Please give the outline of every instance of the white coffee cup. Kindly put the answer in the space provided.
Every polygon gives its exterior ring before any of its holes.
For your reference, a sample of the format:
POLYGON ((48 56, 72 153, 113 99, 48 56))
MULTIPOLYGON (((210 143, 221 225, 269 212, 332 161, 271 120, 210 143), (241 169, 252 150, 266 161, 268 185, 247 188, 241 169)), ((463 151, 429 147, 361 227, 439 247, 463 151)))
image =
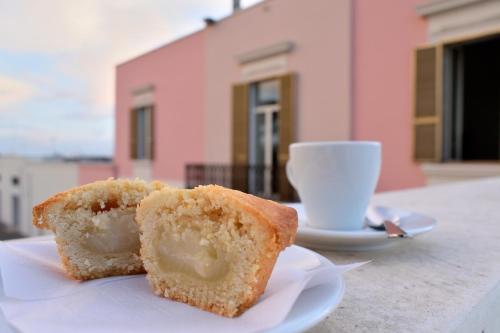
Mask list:
POLYGON ((331 142, 313 142, 295 143, 290 145, 290 157, 286 167, 287 176, 292 186, 296 189, 303 204, 308 218, 308 225, 315 228, 338 230, 358 230, 363 228, 365 213, 376 186, 381 168, 381 146, 380 142, 358 141, 336 141, 331 142))

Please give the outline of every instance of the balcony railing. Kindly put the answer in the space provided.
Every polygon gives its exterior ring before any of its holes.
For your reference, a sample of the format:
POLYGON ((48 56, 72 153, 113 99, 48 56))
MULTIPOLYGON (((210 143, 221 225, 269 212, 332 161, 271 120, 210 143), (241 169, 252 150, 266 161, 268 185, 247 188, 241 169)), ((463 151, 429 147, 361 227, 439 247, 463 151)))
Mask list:
POLYGON ((244 165, 188 164, 186 167, 186 187, 193 188, 199 185, 214 184, 238 190, 268 199, 293 202, 291 201, 297 201, 297 197, 293 189, 286 178, 284 167, 274 167, 259 165, 244 165))

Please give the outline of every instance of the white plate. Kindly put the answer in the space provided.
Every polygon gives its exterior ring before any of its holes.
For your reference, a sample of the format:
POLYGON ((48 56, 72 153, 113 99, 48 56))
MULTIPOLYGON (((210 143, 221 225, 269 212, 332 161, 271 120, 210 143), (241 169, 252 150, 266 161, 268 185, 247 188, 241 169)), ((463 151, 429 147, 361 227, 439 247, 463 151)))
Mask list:
MULTIPOLYGON (((327 230, 312 228, 307 225, 307 219, 304 208, 302 204, 286 204, 297 210, 299 218, 299 226, 295 243, 313 249, 329 250, 361 251, 377 249, 403 243, 409 241, 408 239, 394 238, 389 239, 384 231, 379 231, 369 228, 365 228, 358 231, 343 231, 327 230)), ((431 217, 399 209, 384 207, 389 213, 400 217, 400 227, 414 237, 432 230, 436 224, 436 220, 431 217)))
MULTIPOLYGON (((328 281, 328 283, 319 285, 305 290, 300 294, 284 321, 279 325, 265 331, 269 333, 302 332, 314 326, 322 320, 336 308, 343 298, 345 286, 342 276, 339 273, 336 278, 328 281)), ((304 269, 317 268, 324 266, 333 266, 334 264, 324 257, 312 251, 299 246, 294 245, 284 251, 280 256, 276 266, 293 264, 304 269)), ((19 332, 8 324, 2 313, 0 313, 0 326, 1 332, 19 332)), ((103 331, 107 327, 113 328, 113 323, 105 323, 103 327, 103 331)), ((166 318, 164 325, 166 333, 168 330, 168 315, 166 318)), ((4 297, 3 289, 0 280, 0 297, 4 297)), ((192 320, 197 320, 194 316, 192 320)))

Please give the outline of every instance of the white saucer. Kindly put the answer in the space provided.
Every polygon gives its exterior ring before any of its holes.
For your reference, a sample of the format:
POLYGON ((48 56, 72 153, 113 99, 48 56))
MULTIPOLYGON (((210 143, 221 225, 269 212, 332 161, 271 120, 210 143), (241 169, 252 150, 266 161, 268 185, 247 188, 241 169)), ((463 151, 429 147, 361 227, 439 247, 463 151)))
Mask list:
MULTIPOLYGON (((312 228, 307 225, 307 219, 304 208, 302 204, 287 204, 287 206, 297 209, 299 219, 299 226, 296 238, 296 244, 310 248, 325 250, 361 251, 377 249, 412 240, 396 238, 389 239, 384 231, 378 231, 367 227, 358 231, 340 231, 312 228)), ((384 207, 389 213, 400 217, 400 227, 414 237, 432 230, 436 224, 436 220, 431 217, 399 209, 384 207)))

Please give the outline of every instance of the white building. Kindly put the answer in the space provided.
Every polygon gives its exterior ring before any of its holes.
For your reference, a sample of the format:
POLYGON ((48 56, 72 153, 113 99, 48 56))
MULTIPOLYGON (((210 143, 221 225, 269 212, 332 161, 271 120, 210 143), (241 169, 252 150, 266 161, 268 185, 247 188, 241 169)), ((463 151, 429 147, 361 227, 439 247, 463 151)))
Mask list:
POLYGON ((79 166, 77 162, 69 162, 58 160, 33 160, 17 157, 6 157, 2 156, 0 159, 0 222, 27 236, 38 235, 44 233, 32 226, 32 207, 54 194, 79 185, 79 166))

